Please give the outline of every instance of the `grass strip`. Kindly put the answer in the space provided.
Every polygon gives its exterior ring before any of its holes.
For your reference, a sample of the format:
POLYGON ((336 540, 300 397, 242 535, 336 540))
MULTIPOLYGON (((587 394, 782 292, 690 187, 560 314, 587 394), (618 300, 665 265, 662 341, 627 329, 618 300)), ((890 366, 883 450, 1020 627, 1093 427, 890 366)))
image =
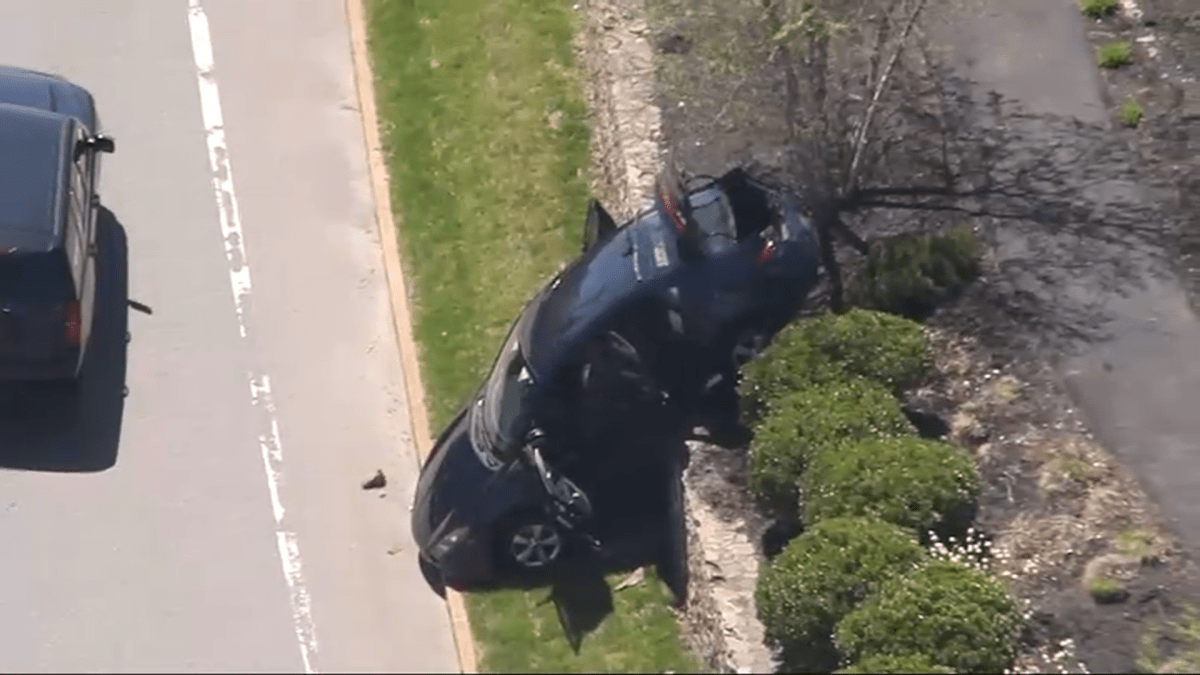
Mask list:
MULTIPOLYGON (((414 325, 433 433, 443 426, 479 385, 509 325, 532 294, 578 249, 587 197, 588 121, 572 47, 576 20, 569 0, 366 0, 368 32, 382 136, 400 233, 399 244, 413 297, 414 325)), ((585 636, 576 651, 565 633, 551 589, 493 591, 468 595, 467 606, 483 669, 489 672, 682 672, 695 669, 680 643, 666 588, 650 573, 640 584, 608 594, 612 607, 591 605, 592 616, 574 616, 585 636)))

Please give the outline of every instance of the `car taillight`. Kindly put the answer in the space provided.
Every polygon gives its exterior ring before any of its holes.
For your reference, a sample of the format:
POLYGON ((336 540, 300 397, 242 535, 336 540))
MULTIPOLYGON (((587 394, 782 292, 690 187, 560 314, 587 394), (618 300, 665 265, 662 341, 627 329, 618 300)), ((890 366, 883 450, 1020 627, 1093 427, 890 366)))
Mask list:
POLYGON ((764 244, 758 256, 757 261, 760 265, 765 264, 774 258, 778 251, 778 247, 775 241, 771 240, 767 240, 764 244))
POLYGON ((81 307, 79 302, 74 301, 67 304, 65 310, 65 334, 69 344, 72 346, 80 346, 82 335, 81 314, 81 307))
POLYGON ((687 230, 687 224, 680 206, 665 186, 661 186, 659 191, 661 200, 665 211, 672 220, 676 230, 680 234, 685 234, 687 230))

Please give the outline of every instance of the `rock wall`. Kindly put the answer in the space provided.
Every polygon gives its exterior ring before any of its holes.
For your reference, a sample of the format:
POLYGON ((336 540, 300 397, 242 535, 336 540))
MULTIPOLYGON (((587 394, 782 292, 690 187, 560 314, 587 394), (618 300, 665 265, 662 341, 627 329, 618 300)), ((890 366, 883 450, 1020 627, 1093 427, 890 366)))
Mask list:
MULTIPOLYGON (((687 544, 688 596, 682 623, 684 638, 707 667, 715 672, 769 672, 774 669, 769 650, 764 646, 762 625, 757 620, 753 597, 761 556, 758 545, 766 524, 756 521, 756 512, 737 483, 742 453, 691 441, 688 466, 683 478, 687 544)), ((653 180, 664 158, 660 111, 655 103, 655 73, 654 54, 642 0, 582 0, 577 6, 581 22, 577 46, 592 122, 591 167, 592 191, 619 222, 647 206, 652 196, 653 180)))
POLYGON ((764 561, 760 545, 768 524, 758 513, 743 487, 746 453, 691 440, 688 444, 690 460, 684 475, 685 506, 688 523, 688 564, 691 592, 684 620, 686 634, 708 666, 718 672, 773 672, 777 665, 765 645, 763 628, 757 617, 754 595, 759 567, 764 561))
POLYGON ((618 222, 632 215, 646 204, 651 196, 653 176, 659 168, 661 141, 661 115, 654 101, 654 60, 641 0, 583 0, 578 6, 583 23, 579 36, 580 61, 592 123, 591 162, 592 190, 618 222))

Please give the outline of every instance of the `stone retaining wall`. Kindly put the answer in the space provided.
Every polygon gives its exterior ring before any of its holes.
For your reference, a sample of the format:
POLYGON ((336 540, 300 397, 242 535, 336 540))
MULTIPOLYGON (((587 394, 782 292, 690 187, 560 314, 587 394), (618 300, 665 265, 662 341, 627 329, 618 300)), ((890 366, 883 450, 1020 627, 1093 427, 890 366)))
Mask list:
POLYGON ((618 222, 632 215, 650 200, 653 178, 660 164, 661 132, 660 112, 654 101, 654 60, 641 0, 582 0, 578 6, 583 23, 579 36, 580 60, 592 122, 591 164, 592 190, 618 222))
MULTIPOLYGON (((706 667, 715 672, 770 672, 774 668, 754 609, 753 596, 761 555, 758 547, 764 527, 736 480, 739 459, 743 454, 695 442, 689 444, 690 461, 684 476, 684 503, 687 538, 688 599, 682 618, 682 631, 687 642, 706 667)), ((582 0, 577 6, 582 24, 577 45, 592 122, 591 166, 592 190, 619 223, 650 203, 654 178, 664 158, 660 111, 655 103, 654 54, 642 0, 582 0)))

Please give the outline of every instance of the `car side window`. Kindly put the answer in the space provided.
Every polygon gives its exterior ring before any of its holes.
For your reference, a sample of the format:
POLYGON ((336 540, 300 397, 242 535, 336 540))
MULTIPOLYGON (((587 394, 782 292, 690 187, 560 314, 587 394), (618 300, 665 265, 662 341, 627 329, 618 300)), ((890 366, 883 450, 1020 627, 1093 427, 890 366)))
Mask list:
POLYGON ((652 396, 655 389, 654 378, 640 351, 627 336, 614 330, 608 330, 596 336, 585 345, 586 358, 582 372, 583 397, 587 405, 599 409, 626 408, 652 396))

